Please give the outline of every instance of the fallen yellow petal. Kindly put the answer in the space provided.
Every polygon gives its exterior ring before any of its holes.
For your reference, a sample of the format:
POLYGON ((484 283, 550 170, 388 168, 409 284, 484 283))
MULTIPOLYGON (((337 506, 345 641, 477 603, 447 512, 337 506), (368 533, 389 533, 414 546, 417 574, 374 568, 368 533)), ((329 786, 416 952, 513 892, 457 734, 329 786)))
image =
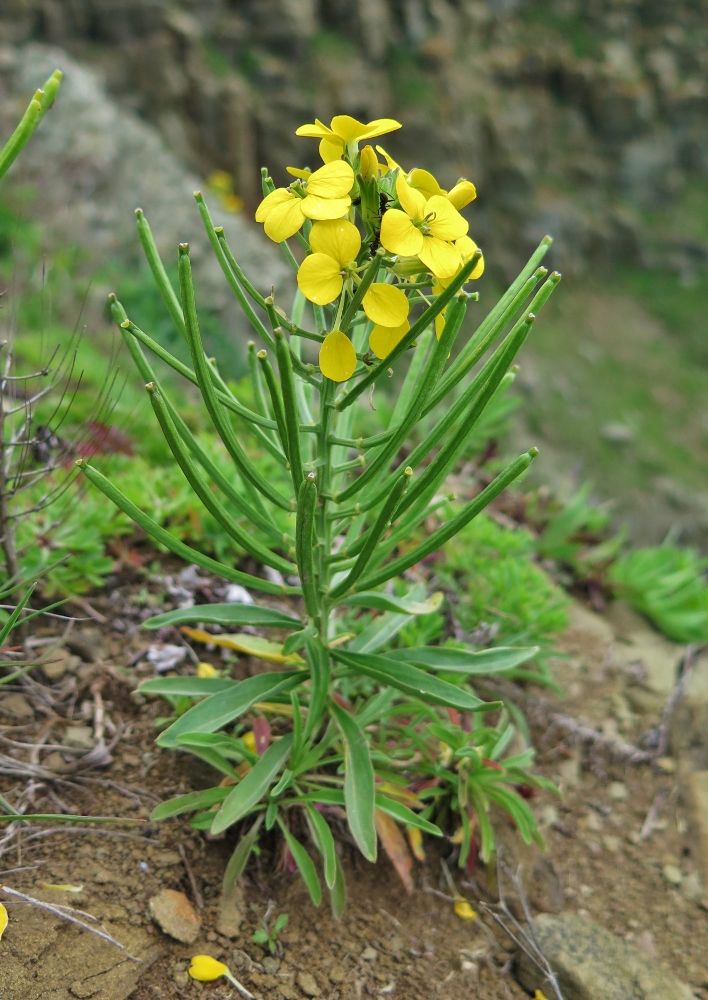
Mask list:
POLYGON ((192 958, 188 972, 190 977, 201 982, 206 982, 213 981, 228 973, 228 966, 207 955, 197 955, 192 958))
POLYGON ((50 890, 73 893, 78 893, 84 890, 84 885, 60 884, 40 883, 40 887, 46 890, 50 890))
POLYGON ((540 990, 536 990, 534 996, 534 1000, 548 1000, 545 996, 540 990))
POLYGON ((468 901, 462 898, 457 898, 454 903, 454 913, 460 918, 464 920, 473 920, 477 918, 477 914, 471 906, 468 901))
POLYGON ((8 925, 8 916, 7 911, 4 905, 0 903, 0 941, 2 938, 3 933, 8 925))
POLYGON ((335 382, 345 382, 354 374, 357 359, 355 350, 349 338, 342 331, 336 330, 328 334, 322 344, 319 355, 319 363, 323 376, 335 382))
POLYGON ((220 672, 211 664, 207 662, 199 662, 196 669, 196 676, 199 678, 211 678, 218 677, 220 672))

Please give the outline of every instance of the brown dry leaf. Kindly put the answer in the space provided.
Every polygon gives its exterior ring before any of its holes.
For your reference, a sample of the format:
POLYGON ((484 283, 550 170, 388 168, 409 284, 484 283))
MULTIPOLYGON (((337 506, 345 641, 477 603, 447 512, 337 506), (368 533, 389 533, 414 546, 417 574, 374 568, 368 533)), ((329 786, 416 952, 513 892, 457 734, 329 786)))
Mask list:
POLYGON ((379 809, 374 810, 374 820, 376 831, 387 855, 393 864, 408 894, 412 894, 414 888, 411 874, 413 861, 400 828, 393 818, 379 809))

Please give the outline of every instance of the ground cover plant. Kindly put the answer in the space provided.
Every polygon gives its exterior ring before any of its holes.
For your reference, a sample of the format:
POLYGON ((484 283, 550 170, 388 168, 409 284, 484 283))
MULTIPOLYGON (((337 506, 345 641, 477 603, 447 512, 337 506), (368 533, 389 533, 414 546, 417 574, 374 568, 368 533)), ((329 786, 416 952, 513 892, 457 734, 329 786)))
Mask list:
POLYGON ((449 498, 437 494, 486 408, 512 379, 512 363, 560 277, 539 266, 551 240, 545 239, 517 279, 463 347, 454 345, 466 312, 477 296, 464 288, 483 271, 483 259, 459 210, 475 198, 475 188, 465 179, 447 193, 426 170, 405 170, 360 141, 400 127, 389 119, 365 125, 340 116, 329 129, 318 122, 299 133, 319 138, 324 165, 314 172, 294 168, 291 187, 277 189, 264 171, 264 199, 256 215, 270 238, 280 243, 300 286, 290 315, 257 290, 237 263, 222 229, 214 227, 202 194, 195 196, 209 239, 228 283, 264 346, 249 345, 250 406, 235 396, 202 346, 188 244, 179 245, 179 297, 170 283, 142 211, 136 212, 140 239, 169 314, 190 349, 191 368, 179 361, 134 322, 114 296, 110 305, 150 396, 157 420, 178 466, 201 503, 265 573, 262 577, 206 555, 172 535, 91 463, 80 459, 84 475, 155 540, 198 566, 271 598, 271 605, 228 604, 179 609, 150 619, 148 627, 180 626, 195 640, 212 638, 203 626, 268 628, 286 637, 277 642, 240 632, 216 640, 280 668, 237 681, 219 677, 166 677, 145 683, 140 691, 195 701, 157 738, 160 746, 195 753, 219 772, 214 787, 166 802, 155 810, 154 819, 192 812, 192 826, 217 834, 240 824, 240 837, 225 877, 230 884, 242 870, 262 831, 278 827, 315 903, 322 899, 319 875, 299 836, 306 829, 319 851, 335 914, 345 905, 343 879, 329 818, 344 809, 349 832, 366 858, 375 861, 379 838, 405 880, 410 859, 402 828, 414 853, 422 852, 421 833, 439 837, 446 826, 459 831, 459 864, 466 867, 478 845, 485 860, 493 853, 492 804, 509 813, 525 840, 540 837, 520 787, 543 783, 532 772, 533 751, 511 747, 516 732, 500 702, 486 702, 474 692, 474 677, 513 670, 534 659, 536 646, 480 648, 464 644, 391 647, 393 637, 418 616, 434 613, 442 596, 397 581, 451 539, 530 466, 535 449, 510 462, 475 498, 462 505, 430 536, 411 544, 416 529, 449 498), (155 374, 144 347, 198 387, 211 421, 239 476, 237 481, 206 450, 182 418, 174 398, 155 374), (375 390, 400 366, 406 371, 385 429, 360 435, 375 390), (242 435, 247 428, 273 466, 268 474, 243 450, 242 435), (299 266, 286 240, 294 236, 306 253, 299 266), (258 716, 248 732, 240 720, 249 712, 258 716), (309 360, 303 344, 317 346, 317 363, 309 360), (403 445, 408 446, 404 468, 397 462, 403 445), (307 328, 307 302, 314 322, 307 328))

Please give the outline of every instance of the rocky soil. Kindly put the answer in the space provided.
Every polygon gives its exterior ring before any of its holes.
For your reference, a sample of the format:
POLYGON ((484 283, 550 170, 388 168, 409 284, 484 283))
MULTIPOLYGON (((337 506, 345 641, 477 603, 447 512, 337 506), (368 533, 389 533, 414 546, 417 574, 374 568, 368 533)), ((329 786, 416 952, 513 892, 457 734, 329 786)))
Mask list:
MULTIPOLYGON (((207 953, 225 961, 253 995, 269 1000, 315 997, 344 1000, 371 996, 451 1000, 520 1000, 538 988, 550 999, 553 990, 482 908, 498 898, 494 871, 479 864, 470 879, 456 881, 479 915, 469 922, 455 916, 441 865, 453 849, 446 843, 415 870, 415 893, 409 898, 385 859, 370 867, 342 842, 350 896, 342 922, 312 908, 301 880, 287 871, 271 842, 250 866, 228 926, 219 910, 221 877, 233 843, 208 839, 177 819, 164 824, 112 829, 34 824, 19 837, 10 827, 0 840, 2 880, 14 889, 53 903, 68 903, 96 917, 126 953, 43 912, 6 898, 11 920, 1 943, 0 983, 5 1000, 95 998, 114 1000, 235 995, 223 984, 196 985, 185 972, 192 954, 207 953), (283 911, 291 918, 273 957, 251 941, 253 930, 283 911), (75 893, 46 885, 83 887, 75 893)), ((556 674, 566 693, 563 699, 533 690, 516 692, 532 724, 542 772, 559 783, 563 797, 541 796, 534 805, 548 844, 547 853, 523 848, 512 829, 500 822, 505 858, 520 867, 540 941, 558 973, 565 1000, 682 1000, 708 997, 708 823, 706 713, 708 709, 708 656, 686 659, 687 649, 667 643, 625 607, 617 605, 602 617, 577 603, 567 632, 560 640, 556 674), (677 700, 677 667, 690 668, 677 700)), ((51 665, 3 689, 0 699, 0 793, 22 810, 75 811, 145 819, 158 800, 204 785, 209 779, 199 762, 154 748, 154 722, 166 706, 131 694, 137 681, 152 674, 161 643, 176 643, 177 635, 161 635, 154 653, 138 625, 167 584, 154 580, 147 588, 132 576, 90 602, 104 623, 75 626, 68 634, 49 627, 24 640, 26 650, 48 653, 37 641, 56 636, 51 665)), ((172 588, 210 587, 191 573, 170 577, 172 588)), ((244 658, 234 666, 237 676, 259 668, 244 658)), ((190 672, 190 653, 172 669, 190 672)), ((201 645, 198 658, 222 662, 201 645)))

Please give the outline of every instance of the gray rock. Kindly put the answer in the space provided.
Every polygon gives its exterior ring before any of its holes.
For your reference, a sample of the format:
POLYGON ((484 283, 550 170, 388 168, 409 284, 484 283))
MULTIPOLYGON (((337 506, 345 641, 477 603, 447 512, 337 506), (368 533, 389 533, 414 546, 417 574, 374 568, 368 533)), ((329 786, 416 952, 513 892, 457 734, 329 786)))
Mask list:
POLYGON ((0 714, 4 714, 23 719, 30 719, 34 717, 34 710, 23 694, 17 693, 13 693, 3 697, 0 701, 0 714))
MULTIPOLYGON (((644 954, 587 918, 572 914, 554 916, 542 913, 533 923, 541 947, 556 973, 565 1000, 680 1000, 691 1000, 693 994, 690 988, 644 954)), ((516 974, 521 985, 532 992, 541 987, 539 971, 524 954, 517 956, 516 974)))
POLYGON ((152 917, 164 933, 183 943, 190 944, 194 942, 199 934, 201 927, 201 920, 184 893, 174 890, 164 889, 149 900, 149 909, 152 917))

